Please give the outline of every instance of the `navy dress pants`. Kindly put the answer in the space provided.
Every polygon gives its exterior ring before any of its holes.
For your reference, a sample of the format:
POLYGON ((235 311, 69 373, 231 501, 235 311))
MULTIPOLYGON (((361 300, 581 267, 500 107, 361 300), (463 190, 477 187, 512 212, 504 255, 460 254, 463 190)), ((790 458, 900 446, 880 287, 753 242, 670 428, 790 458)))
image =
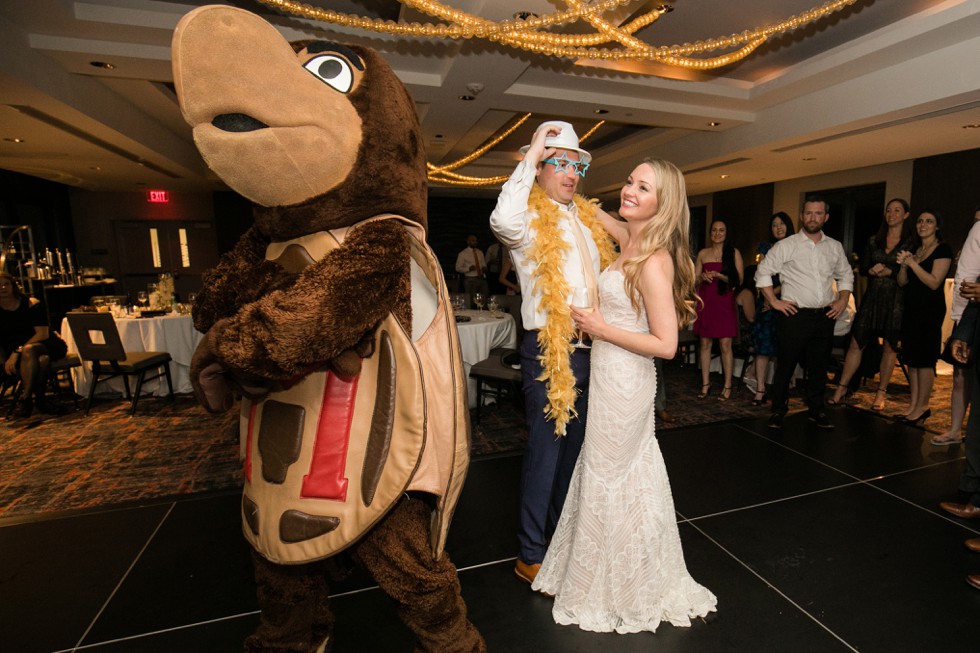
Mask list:
POLYGON ((551 536, 559 518, 578 456, 584 439, 588 400, 588 385, 591 349, 575 349, 571 359, 572 368, 580 394, 575 405, 578 416, 567 423, 565 436, 556 435, 554 421, 546 419, 544 411, 547 401, 545 383, 536 379, 542 374, 536 331, 527 331, 521 344, 522 386, 525 400, 528 441, 523 461, 518 535, 520 559, 527 564, 542 563, 551 536))

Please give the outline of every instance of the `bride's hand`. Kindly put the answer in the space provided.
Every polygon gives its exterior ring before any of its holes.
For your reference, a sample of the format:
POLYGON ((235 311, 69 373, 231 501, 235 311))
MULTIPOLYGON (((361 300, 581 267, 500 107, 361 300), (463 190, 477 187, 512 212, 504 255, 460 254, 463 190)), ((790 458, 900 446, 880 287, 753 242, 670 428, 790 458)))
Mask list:
POLYGON ((571 316, 576 327, 584 332, 594 338, 598 338, 606 324, 601 312, 598 308, 591 309, 582 309, 571 306, 571 316))

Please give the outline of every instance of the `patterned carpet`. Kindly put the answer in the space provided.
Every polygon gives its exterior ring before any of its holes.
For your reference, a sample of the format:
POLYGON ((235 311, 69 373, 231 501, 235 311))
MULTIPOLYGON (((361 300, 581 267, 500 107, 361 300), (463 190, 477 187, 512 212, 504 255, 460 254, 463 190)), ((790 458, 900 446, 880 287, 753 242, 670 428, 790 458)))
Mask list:
POLYGON ((10 419, 0 424, 0 518, 135 502, 197 492, 231 488, 241 485, 237 438, 237 414, 232 413, 216 418, 209 415, 189 396, 179 397, 173 404, 163 399, 141 398, 136 417, 129 417, 129 402, 109 399, 95 402, 89 417, 79 411, 57 416, 36 414, 27 419, 10 419))
MULTIPOLYGON (((161 499, 189 493, 235 489, 241 486, 238 452, 238 422, 235 410, 217 418, 204 412, 191 397, 182 396, 173 404, 161 399, 141 399, 137 417, 128 417, 128 403, 110 399, 97 402, 88 418, 76 410, 60 416, 35 415, 30 418, 0 420, 0 519, 161 499)), ((712 395, 704 399, 696 399, 699 380, 693 367, 672 362, 665 367, 670 423, 657 423, 660 432, 712 423, 768 416, 769 406, 751 406, 752 393, 744 386, 738 388, 728 402, 717 399, 722 379, 713 377, 712 395)), ((487 406, 473 429, 473 456, 485 456, 521 450, 526 440, 523 410, 516 402, 507 400, 499 406, 487 406)), ((949 424, 949 395, 951 384, 948 368, 937 377, 932 400, 933 415, 924 427, 933 433, 943 433, 949 424)), ((895 370, 884 416, 900 415, 908 401, 908 385, 901 371, 895 370)), ((852 408, 870 410, 876 384, 872 379, 861 386, 848 402, 852 408)), ((803 409, 802 400, 794 393, 789 410, 803 409)), ((0 414, 6 414, 7 403, 0 406, 0 414)))

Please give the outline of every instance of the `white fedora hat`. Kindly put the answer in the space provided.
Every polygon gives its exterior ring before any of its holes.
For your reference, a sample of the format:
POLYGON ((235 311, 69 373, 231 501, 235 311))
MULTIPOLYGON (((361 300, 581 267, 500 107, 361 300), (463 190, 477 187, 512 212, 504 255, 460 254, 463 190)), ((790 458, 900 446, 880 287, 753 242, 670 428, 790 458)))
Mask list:
MULTIPOLYGON (((579 139, 571 124, 567 122, 559 121, 547 121, 537 128, 540 129, 550 124, 561 129, 560 133, 556 136, 546 137, 545 144, 546 149, 552 147, 562 149, 576 151, 580 154, 580 160, 585 163, 590 163, 592 159, 591 153, 579 147, 579 139)), ((523 156, 528 150, 531 145, 524 145, 519 151, 523 156)))

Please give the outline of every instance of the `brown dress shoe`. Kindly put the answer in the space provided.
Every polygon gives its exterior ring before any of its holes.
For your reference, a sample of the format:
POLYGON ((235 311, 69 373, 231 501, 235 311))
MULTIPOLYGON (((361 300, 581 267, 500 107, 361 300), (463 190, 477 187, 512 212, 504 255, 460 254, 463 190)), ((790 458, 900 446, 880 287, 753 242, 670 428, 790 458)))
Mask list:
POLYGON ((964 544, 968 549, 974 552, 980 553, 980 537, 966 540, 964 544))
POLYGON ((958 517, 966 519, 980 518, 980 507, 976 506, 971 503, 964 504, 949 502, 941 502, 940 506, 943 510, 958 517))
POLYGON ((980 575, 968 575, 966 578, 967 583, 974 588, 980 590, 980 575))
POLYGON ((533 583, 541 567, 541 563, 537 563, 529 564, 517 559, 514 571, 517 577, 529 584, 533 583))

